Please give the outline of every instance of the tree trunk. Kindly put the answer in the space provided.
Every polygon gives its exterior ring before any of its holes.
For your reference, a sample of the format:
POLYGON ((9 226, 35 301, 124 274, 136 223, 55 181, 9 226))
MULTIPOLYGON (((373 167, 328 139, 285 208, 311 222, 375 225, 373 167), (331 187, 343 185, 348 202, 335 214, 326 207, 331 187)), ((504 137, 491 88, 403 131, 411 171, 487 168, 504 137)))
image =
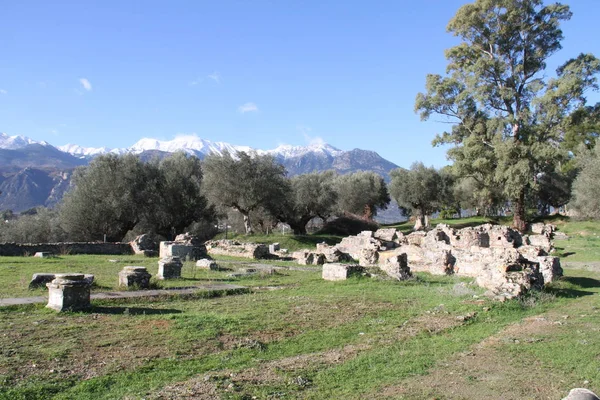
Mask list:
POLYGON ((252 225, 251 227, 249 215, 245 214, 243 214, 244 228, 245 226, 246 233, 248 235, 253 233, 252 225))
POLYGON ((526 228, 525 201, 525 189, 523 188, 520 193, 518 198, 514 200, 513 213, 513 228, 521 232, 525 232, 526 228))

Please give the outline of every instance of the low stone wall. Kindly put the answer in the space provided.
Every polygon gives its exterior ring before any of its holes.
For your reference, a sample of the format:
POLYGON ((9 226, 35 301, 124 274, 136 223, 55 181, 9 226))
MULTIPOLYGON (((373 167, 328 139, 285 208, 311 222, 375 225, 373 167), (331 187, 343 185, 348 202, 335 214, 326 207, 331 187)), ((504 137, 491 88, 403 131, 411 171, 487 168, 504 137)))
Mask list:
POLYGON ((125 255, 134 254, 129 243, 112 243, 90 242, 66 242, 64 243, 44 243, 40 244, 0 243, 0 256, 32 256, 37 252, 45 252, 54 253, 55 255, 76 254, 111 255, 125 255))

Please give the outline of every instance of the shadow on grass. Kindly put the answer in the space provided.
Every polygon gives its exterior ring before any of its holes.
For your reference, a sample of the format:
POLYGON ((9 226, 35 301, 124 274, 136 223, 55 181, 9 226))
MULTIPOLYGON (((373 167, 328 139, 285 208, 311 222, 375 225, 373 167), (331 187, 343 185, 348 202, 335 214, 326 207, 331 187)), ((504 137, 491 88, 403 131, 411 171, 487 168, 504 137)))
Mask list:
POLYGON ((132 307, 120 307, 98 306, 93 306, 89 309, 83 312, 90 313, 104 314, 121 315, 153 315, 174 314, 178 314, 183 312, 176 309, 156 309, 152 308, 132 307))
POLYGON ((600 288, 600 281, 596 279, 584 277, 562 277, 561 281, 577 287, 578 288, 558 287, 550 287, 545 290, 553 294, 557 297, 566 298, 576 298, 593 295, 597 292, 596 291, 580 290, 581 289, 591 289, 600 288))
POLYGON ((569 277, 564 277, 561 279, 570 283, 578 286, 582 288, 599 288, 600 286, 600 280, 595 279, 586 277, 575 277, 567 276, 569 277))

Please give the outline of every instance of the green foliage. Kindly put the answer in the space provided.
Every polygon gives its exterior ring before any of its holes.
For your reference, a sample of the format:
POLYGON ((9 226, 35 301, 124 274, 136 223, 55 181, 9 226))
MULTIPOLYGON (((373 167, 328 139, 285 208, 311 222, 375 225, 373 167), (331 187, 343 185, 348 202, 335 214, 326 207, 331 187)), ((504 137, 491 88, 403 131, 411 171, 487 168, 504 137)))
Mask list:
POLYGON ((331 171, 325 171, 327 172, 303 174, 291 178, 290 183, 290 189, 287 195, 286 201, 282 204, 278 216, 280 221, 288 223, 295 234, 306 234, 306 226, 310 220, 316 217, 320 217, 325 220, 334 213, 338 195, 334 188, 335 172, 331 171))
POLYGON ((16 216, 6 220, 0 220, 0 242, 31 243, 36 243, 59 242, 65 239, 65 233, 62 228, 57 213, 54 211, 41 207, 36 209, 36 213, 16 216))
POLYGON ((585 218, 592 218, 596 219, 600 218, 600 185, 598 184, 600 181, 600 149, 596 146, 595 148, 582 154, 579 159, 580 172, 573 184, 573 198, 571 205, 577 212, 580 217, 585 218))
POLYGON ((212 212, 207 206, 207 202, 200 190, 202 175, 198 159, 179 153, 171 156, 160 162, 155 160, 144 164, 137 156, 131 155, 118 156, 111 154, 97 157, 88 167, 77 169, 73 177, 74 188, 66 194, 60 206, 60 217, 62 225, 72 240, 101 240, 105 233, 108 241, 121 241, 127 232, 135 228, 148 232, 154 232, 167 237, 179 232, 195 221, 211 218, 212 212))
POLYGON ((390 191, 399 206, 408 210, 415 215, 422 219, 423 226, 425 226, 424 217, 440 209, 445 190, 442 177, 434 167, 425 167, 420 161, 412 164, 410 170, 406 170, 401 168, 394 170, 390 173, 392 180, 390 184, 390 191))
POLYGON ((338 176, 335 182, 335 189, 338 195, 338 209, 340 213, 347 213, 362 216, 366 219, 371 220, 377 213, 377 209, 386 209, 391 200, 387 186, 381 176, 373 172, 363 171, 350 174, 338 176))
POLYGON ((585 104, 584 92, 591 88, 597 88, 595 76, 600 69, 600 62, 592 55, 584 54, 568 61, 557 70, 555 78, 546 79, 546 60, 561 48, 562 33, 559 27, 561 21, 568 20, 571 15, 568 7, 559 3, 543 6, 541 0, 478 0, 460 8, 447 29, 462 40, 460 44, 446 51, 448 76, 428 75, 426 83, 426 93, 418 93, 415 108, 424 120, 435 114, 444 116, 454 123, 452 130, 438 135, 433 144, 447 143, 456 146, 447 153, 454 162, 458 176, 474 178, 480 189, 502 187, 504 195, 513 203, 514 226, 523 231, 525 227, 525 194, 534 186, 537 174, 555 170, 557 163, 567 158, 567 152, 559 146, 565 131, 564 119, 574 110, 585 104))
POLYGON ((256 154, 252 155, 242 152, 237 153, 235 158, 226 151, 222 156, 218 155, 209 155, 203 162, 204 176, 204 188, 208 198, 213 204, 222 208, 232 208, 242 214, 244 218, 246 233, 251 233, 253 229, 250 219, 250 213, 261 208, 268 213, 275 213, 281 203, 285 201, 287 194, 290 190, 289 183, 285 176, 285 168, 276 162, 273 157, 267 155, 261 156, 256 154))

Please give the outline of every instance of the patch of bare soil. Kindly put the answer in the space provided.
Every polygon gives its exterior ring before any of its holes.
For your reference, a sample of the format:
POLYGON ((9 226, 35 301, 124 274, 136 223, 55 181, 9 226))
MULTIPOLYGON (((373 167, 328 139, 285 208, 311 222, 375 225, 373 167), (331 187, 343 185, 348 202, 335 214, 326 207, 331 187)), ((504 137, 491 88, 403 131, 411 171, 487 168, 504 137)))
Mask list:
POLYGON ((560 399, 566 394, 564 377, 539 363, 526 362, 512 352, 503 352, 503 344, 511 343, 525 345, 536 340, 536 336, 550 334, 564 328, 565 322, 563 316, 553 313, 528 318, 507 327, 497 334, 487 338, 475 346, 469 351, 455 356, 445 362, 441 362, 426 375, 413 377, 405 380, 400 384, 387 387, 381 390, 376 397, 387 398, 412 399, 477 399, 481 398, 502 400, 533 399, 560 399))
POLYGON ((168 400, 185 399, 208 400, 214 400, 220 398, 217 391, 217 385, 207 379, 203 378, 167 386, 157 392, 145 397, 146 399, 153 400, 168 400))

